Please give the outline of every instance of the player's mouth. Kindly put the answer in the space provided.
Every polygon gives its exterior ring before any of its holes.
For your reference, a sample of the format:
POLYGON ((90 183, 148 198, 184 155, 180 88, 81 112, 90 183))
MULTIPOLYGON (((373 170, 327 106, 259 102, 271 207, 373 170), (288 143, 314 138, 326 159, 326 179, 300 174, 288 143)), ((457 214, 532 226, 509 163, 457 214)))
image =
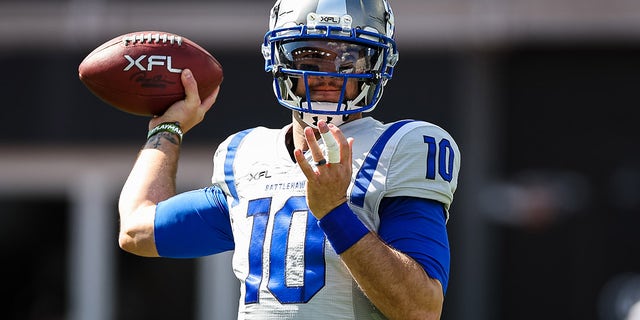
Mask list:
POLYGON ((310 96, 311 100, 316 101, 334 102, 338 102, 343 88, 344 80, 327 77, 322 77, 319 81, 314 84, 311 84, 309 88, 310 92, 310 96))
POLYGON ((317 90, 315 89, 311 89, 310 92, 310 97, 312 101, 338 102, 339 98, 340 98, 341 90, 339 89, 328 90, 326 89, 317 90))

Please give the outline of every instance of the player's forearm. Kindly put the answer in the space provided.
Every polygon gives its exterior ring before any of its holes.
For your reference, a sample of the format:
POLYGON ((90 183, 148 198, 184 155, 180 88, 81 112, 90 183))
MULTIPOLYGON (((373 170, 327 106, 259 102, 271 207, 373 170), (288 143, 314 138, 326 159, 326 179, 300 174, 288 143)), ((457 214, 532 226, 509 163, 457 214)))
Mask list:
POLYGON ((151 203, 155 204, 174 195, 176 190, 176 177, 179 154, 179 144, 174 136, 168 132, 163 132, 151 137, 140 152, 133 168, 122 190, 120 197, 120 210, 125 212, 130 211, 134 211, 140 206, 151 203))
POLYGON ((179 146, 176 139, 169 133, 160 133, 150 138, 139 154, 135 164, 121 192, 119 201, 120 223, 120 232, 119 239, 120 247, 126 251, 143 256, 157 256, 153 233, 153 224, 156 204, 174 195, 176 191, 176 176, 179 153, 179 146))
POLYGON ((370 300, 390 319, 439 319, 442 311, 443 295, 439 282, 428 277, 422 268, 415 261, 404 254, 393 249, 386 245, 373 233, 369 233, 349 249, 342 253, 341 257, 349 269, 354 278, 370 300))

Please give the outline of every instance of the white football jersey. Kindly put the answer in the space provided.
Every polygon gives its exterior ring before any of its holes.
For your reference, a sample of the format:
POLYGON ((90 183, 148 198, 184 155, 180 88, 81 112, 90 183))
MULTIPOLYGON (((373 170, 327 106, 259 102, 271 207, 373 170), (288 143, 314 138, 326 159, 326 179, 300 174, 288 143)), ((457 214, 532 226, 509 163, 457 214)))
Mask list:
MULTIPOLYGON (((238 319, 383 319, 384 317, 365 297, 356 284, 308 210, 305 198, 306 177, 291 158, 285 144, 285 135, 292 125, 280 129, 254 128, 237 133, 226 139, 215 152, 212 182, 222 188, 227 196, 235 246, 233 258, 233 271, 242 284, 238 319)), ((353 137, 353 178, 348 193, 350 207, 371 230, 377 230, 379 223, 377 208, 383 197, 406 196, 434 199, 443 203, 448 210, 457 185, 460 157, 458 147, 452 137, 440 127, 423 121, 402 121, 386 124, 369 117, 343 124, 340 128, 346 137, 353 137)), ((311 161, 311 155, 307 151, 306 158, 311 161)))

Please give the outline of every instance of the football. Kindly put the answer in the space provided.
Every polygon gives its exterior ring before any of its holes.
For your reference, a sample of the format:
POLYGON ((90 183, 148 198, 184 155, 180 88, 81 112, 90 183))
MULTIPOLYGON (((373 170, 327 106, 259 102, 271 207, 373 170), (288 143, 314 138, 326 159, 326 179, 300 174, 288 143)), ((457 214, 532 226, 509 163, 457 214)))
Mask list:
POLYGON ((202 99, 210 95, 223 80, 222 66, 213 55, 196 43, 182 36, 163 31, 139 31, 118 36, 102 44, 89 53, 80 64, 78 70, 80 80, 93 94, 113 107, 132 114, 146 116, 161 115, 175 102, 184 98, 185 94, 180 75, 182 70, 187 68, 191 70, 198 85, 199 94, 202 99))

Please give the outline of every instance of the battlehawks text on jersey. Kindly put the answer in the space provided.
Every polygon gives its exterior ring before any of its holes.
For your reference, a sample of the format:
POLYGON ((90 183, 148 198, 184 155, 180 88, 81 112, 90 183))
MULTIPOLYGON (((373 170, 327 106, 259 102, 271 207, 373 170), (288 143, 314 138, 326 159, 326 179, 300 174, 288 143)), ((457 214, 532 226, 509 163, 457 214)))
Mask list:
MULTIPOLYGON (((317 225, 316 220, 308 211, 305 198, 305 176, 290 156, 285 146, 285 134, 291 125, 281 129, 254 128, 232 135, 219 146, 214 157, 213 183, 220 186, 227 195, 235 244, 232 268, 242 285, 238 319, 383 319, 384 317, 363 295, 317 225)), ((376 230, 379 224, 378 205, 384 196, 405 196, 429 198, 442 202, 448 211, 456 188, 460 159, 458 147, 452 137, 440 127, 426 122, 409 120, 383 124, 372 118, 366 117, 340 126, 346 137, 353 137, 353 178, 348 193, 350 207, 371 230, 376 230)), ((310 161, 311 155, 307 151, 306 157, 310 161)))

